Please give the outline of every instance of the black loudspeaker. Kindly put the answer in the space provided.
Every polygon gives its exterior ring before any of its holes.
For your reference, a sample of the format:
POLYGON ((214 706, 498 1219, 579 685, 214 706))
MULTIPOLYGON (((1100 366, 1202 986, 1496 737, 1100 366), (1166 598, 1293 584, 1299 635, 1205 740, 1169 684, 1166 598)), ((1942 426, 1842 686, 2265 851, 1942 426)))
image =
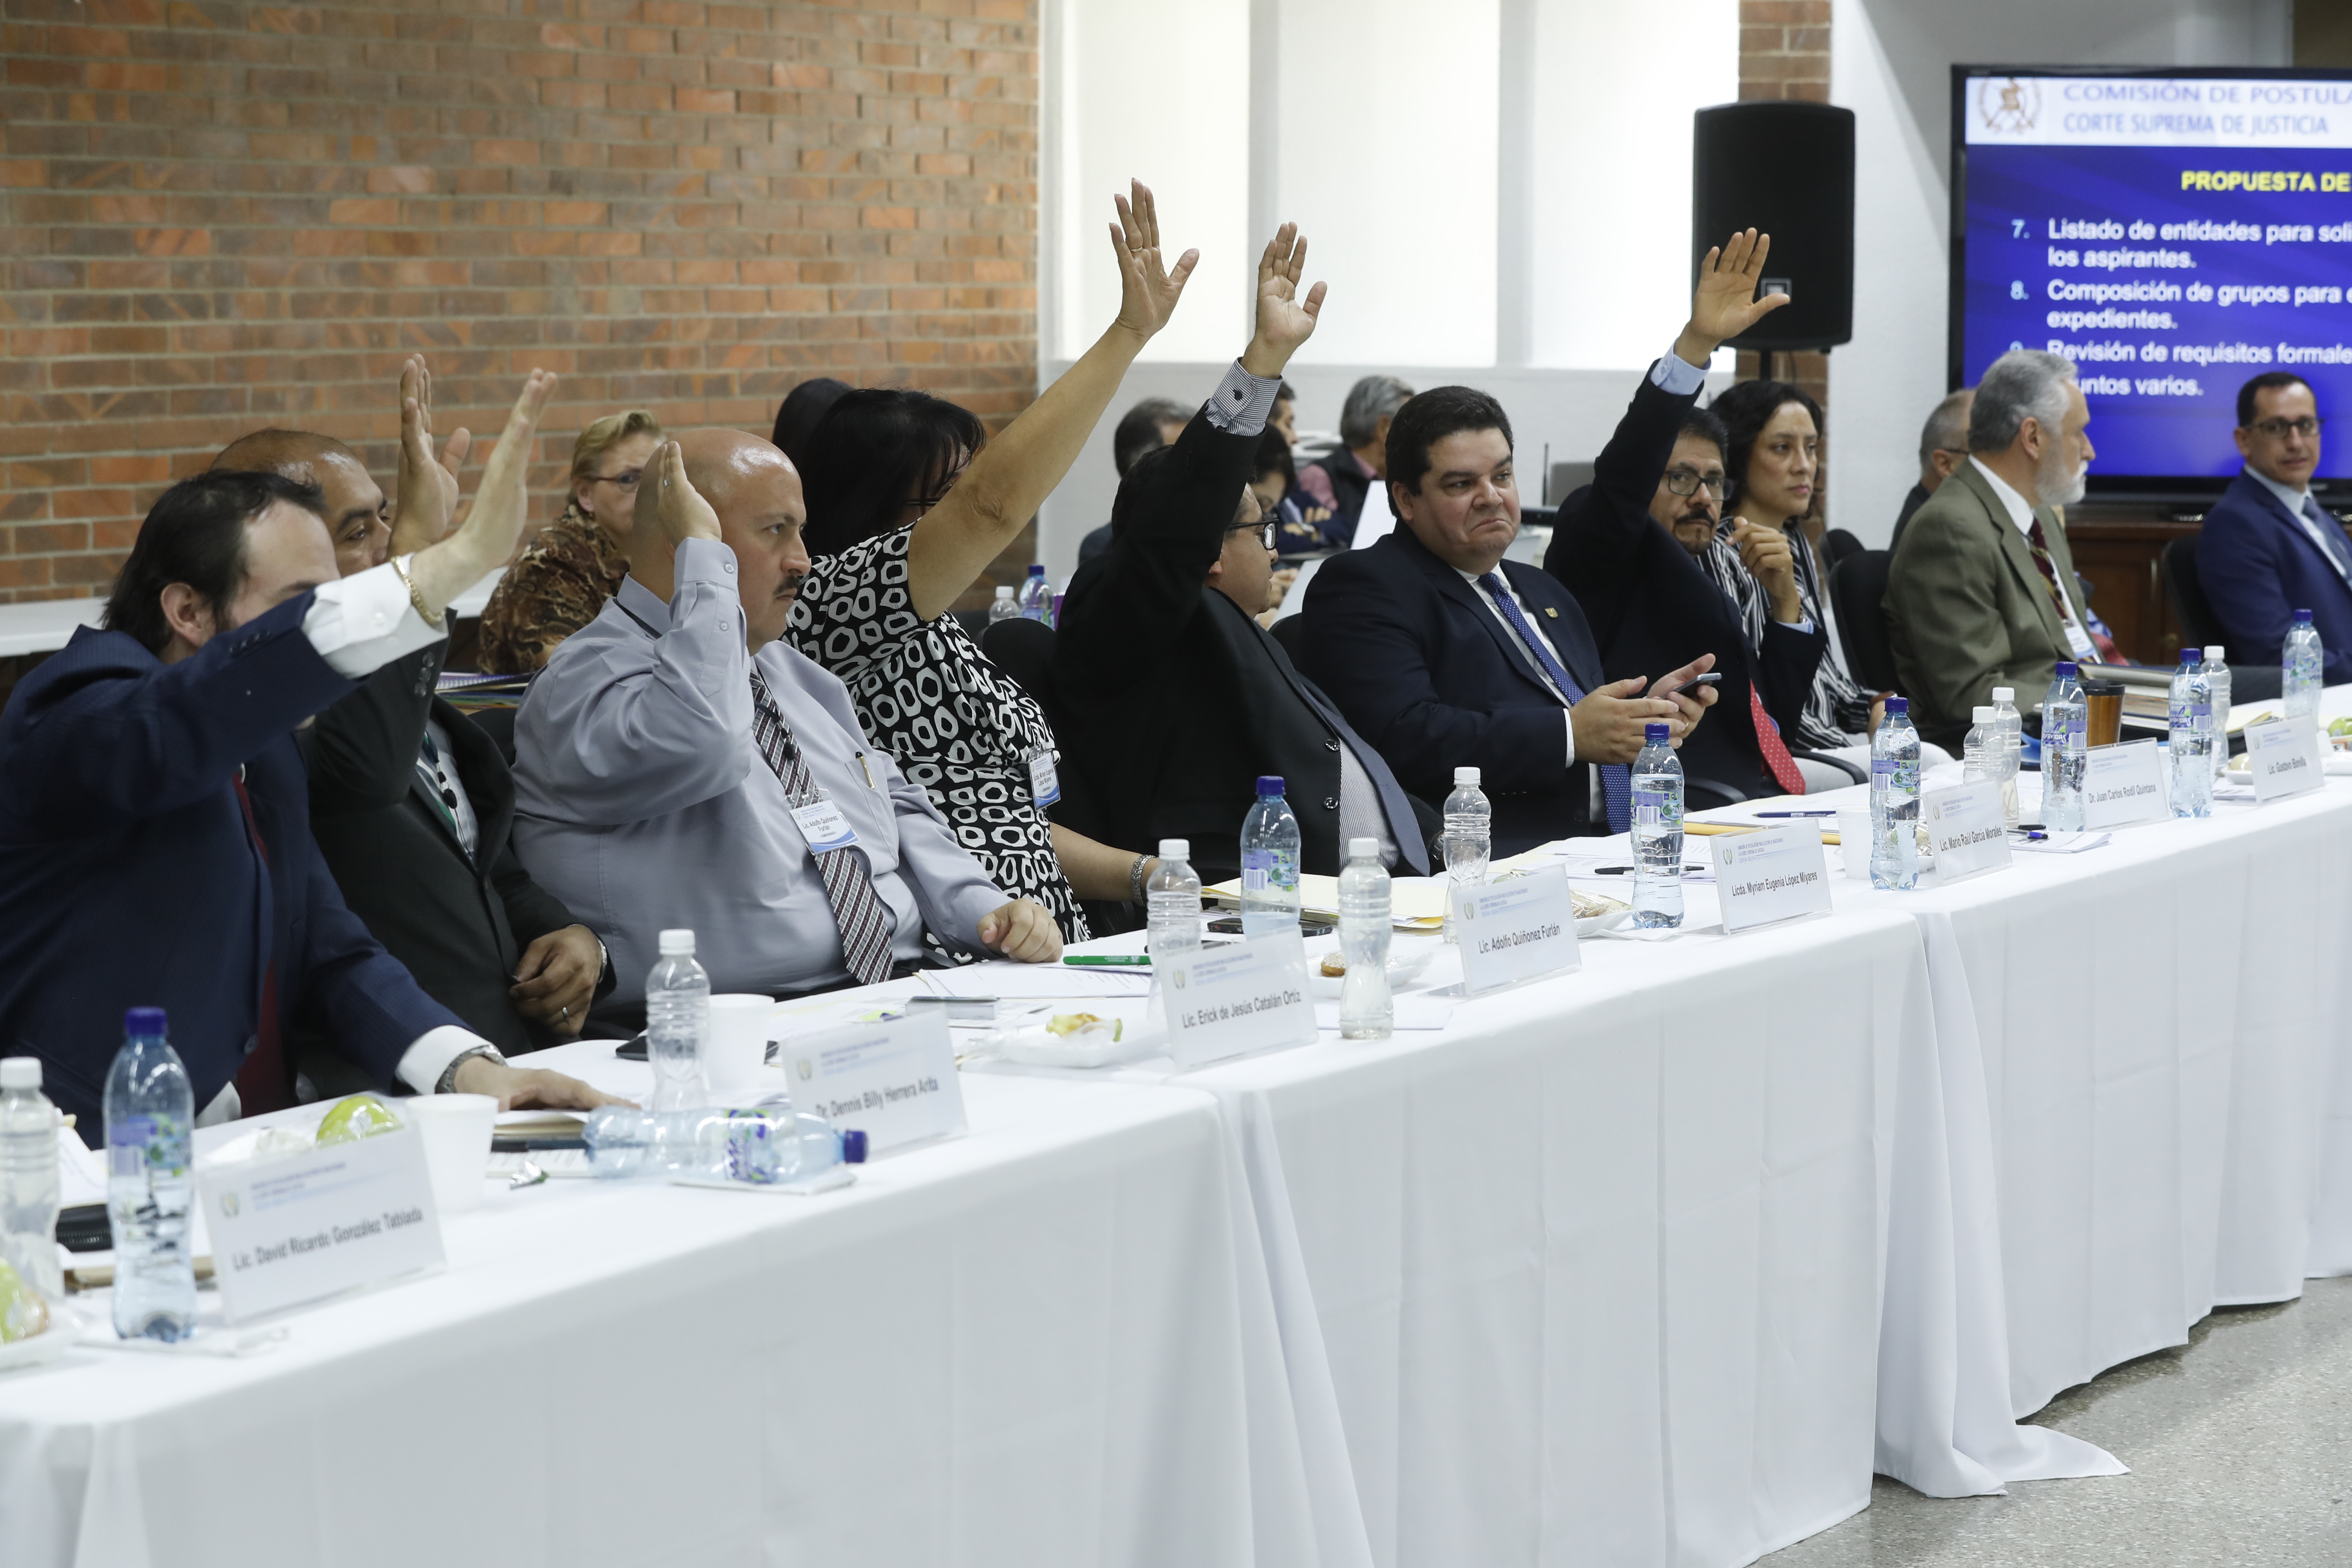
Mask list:
POLYGON ((1760 351, 1821 350, 1852 340, 1855 121, 1852 110, 1811 102, 1769 100, 1721 105, 1697 110, 1695 116, 1692 276, 1708 249, 1736 231, 1753 227, 1772 237, 1760 293, 1787 292, 1791 302, 1766 316, 1751 331, 1730 342, 1734 348, 1760 351))

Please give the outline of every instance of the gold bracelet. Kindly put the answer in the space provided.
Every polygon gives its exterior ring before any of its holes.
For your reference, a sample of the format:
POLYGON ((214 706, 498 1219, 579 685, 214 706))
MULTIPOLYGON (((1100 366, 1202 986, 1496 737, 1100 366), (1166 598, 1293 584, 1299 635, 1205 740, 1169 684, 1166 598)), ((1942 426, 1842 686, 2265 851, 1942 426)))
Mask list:
POLYGON ((446 612, 436 613, 427 609, 424 598, 411 578, 405 563, 407 557, 392 557, 389 563, 407 590, 413 607, 427 626, 436 630, 444 630, 446 612))

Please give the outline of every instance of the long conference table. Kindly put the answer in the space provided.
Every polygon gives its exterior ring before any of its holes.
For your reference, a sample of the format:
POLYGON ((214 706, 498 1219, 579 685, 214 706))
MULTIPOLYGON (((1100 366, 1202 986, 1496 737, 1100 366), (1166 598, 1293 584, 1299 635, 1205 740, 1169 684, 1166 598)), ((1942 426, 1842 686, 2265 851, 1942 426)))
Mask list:
MULTIPOLYGON (((78 1347, 53 1366, 0 1377, 0 1518, 11 1563, 767 1563, 1402 1565, 1629 1563, 1734 1568, 1866 1507, 1874 1469, 1940 1497, 1994 1492, 2020 1479, 2117 1473, 2130 1460, 2018 1419, 2109 1365, 2175 1343, 2214 1305, 2292 1299, 2306 1276, 2352 1271, 2351 778, 2307 797, 2119 831, 2104 847, 1899 895, 1837 879, 1832 914, 1727 937, 1704 882, 1674 938, 1585 942, 1580 970, 1457 1005, 1443 1027, 1311 1045, 1180 1074, 1165 1060, 1083 1074, 978 1062, 961 1075, 971 1131, 874 1163, 851 1187, 809 1199, 557 1182, 445 1219, 446 1271, 289 1315, 283 1337, 245 1356, 78 1347)), ((642 1090, 644 1069, 587 1042, 546 1059, 618 1090, 642 1090)))

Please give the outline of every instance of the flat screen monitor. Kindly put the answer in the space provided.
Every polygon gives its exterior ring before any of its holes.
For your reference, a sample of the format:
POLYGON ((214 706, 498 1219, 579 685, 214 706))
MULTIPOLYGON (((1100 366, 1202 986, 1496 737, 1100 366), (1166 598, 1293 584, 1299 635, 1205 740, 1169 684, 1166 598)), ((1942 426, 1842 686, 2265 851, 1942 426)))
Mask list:
POLYGON ((2091 497, 2200 500, 2218 493, 2242 466, 2233 438, 2239 387, 2264 372, 2291 371, 2313 387, 2326 426, 2315 490, 2339 503, 2352 499, 2352 72, 2242 69, 2163 72, 1966 66, 1953 67, 1949 384, 1971 386, 1998 355, 2018 347, 2044 348, 2074 361, 2092 414, 2091 497))

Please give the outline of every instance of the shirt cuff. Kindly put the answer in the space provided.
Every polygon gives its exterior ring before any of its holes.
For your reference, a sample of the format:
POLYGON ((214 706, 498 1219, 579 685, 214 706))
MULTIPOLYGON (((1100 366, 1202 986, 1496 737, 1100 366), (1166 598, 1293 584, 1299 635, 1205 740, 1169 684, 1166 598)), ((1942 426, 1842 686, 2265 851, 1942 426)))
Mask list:
POLYGON ((438 1026, 417 1038, 404 1052, 395 1069, 398 1079, 418 1093, 433 1093, 442 1075, 461 1054, 492 1044, 478 1035, 458 1026, 438 1026))
POLYGON ((389 563, 319 586, 303 621, 303 634, 333 670, 355 680, 402 657, 444 638, 446 630, 431 626, 416 613, 405 584, 389 563))
POLYGON ((1223 432, 1245 437, 1262 434, 1282 382, 1280 378, 1260 378, 1248 374, 1235 359, 1206 405, 1206 415, 1212 426, 1223 432))
POLYGON ((1563 709, 1564 728, 1566 732, 1566 756, 1567 765, 1572 770, 1576 763, 1576 742, 1573 729, 1572 713, 1563 709))
POLYGON ((1692 365, 1679 359, 1670 349, 1653 365, 1650 374, 1651 383, 1670 395, 1687 395, 1696 393, 1703 384, 1706 373, 1705 367, 1692 365))

